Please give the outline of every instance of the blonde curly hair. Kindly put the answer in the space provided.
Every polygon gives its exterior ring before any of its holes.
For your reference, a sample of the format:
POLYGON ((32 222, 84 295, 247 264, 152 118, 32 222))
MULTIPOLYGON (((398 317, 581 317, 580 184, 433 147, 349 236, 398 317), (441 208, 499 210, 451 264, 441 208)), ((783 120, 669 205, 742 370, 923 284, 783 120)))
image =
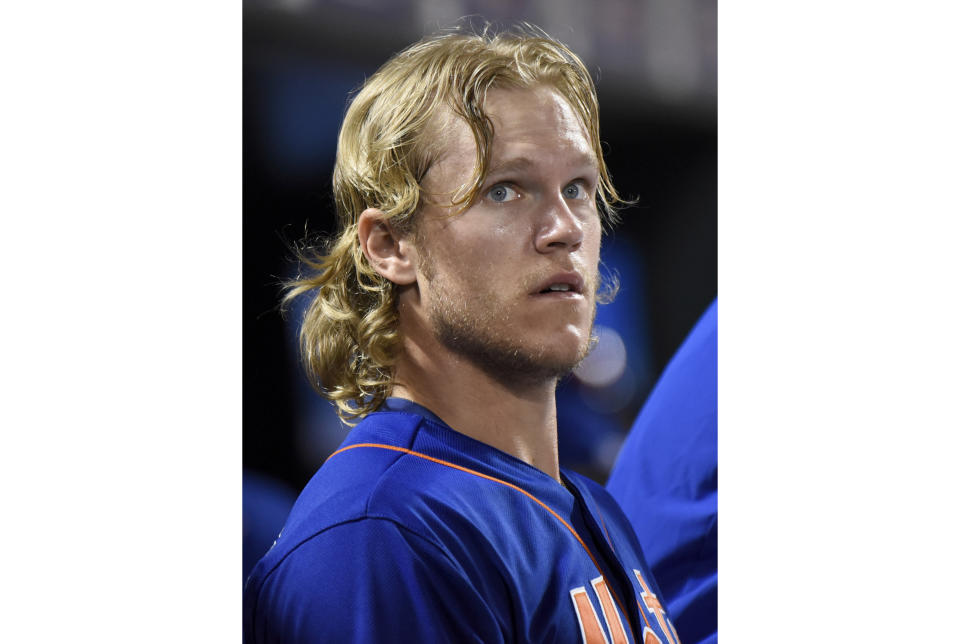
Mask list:
POLYGON ((567 47, 533 26, 524 25, 501 33, 456 31, 423 39, 393 56, 363 84, 348 108, 339 135, 333 182, 339 228, 338 237, 320 246, 305 244, 298 250, 302 273, 288 283, 284 304, 304 294, 313 294, 300 328, 301 360, 314 389, 335 404, 340 418, 349 425, 379 407, 391 392, 394 365, 401 345, 395 301, 395 286, 372 269, 360 247, 357 224, 360 215, 368 206, 380 209, 396 230, 404 234, 415 229, 414 217, 423 199, 421 181, 435 160, 440 142, 431 124, 445 108, 464 120, 472 130, 478 151, 472 183, 461 187, 452 203, 466 209, 474 200, 486 176, 494 133, 492 124, 483 108, 487 91, 494 88, 525 88, 540 84, 549 85, 568 101, 587 128, 599 166, 598 208, 605 226, 616 222, 615 206, 623 202, 611 183, 600 146, 597 97, 591 77, 581 60, 567 47))

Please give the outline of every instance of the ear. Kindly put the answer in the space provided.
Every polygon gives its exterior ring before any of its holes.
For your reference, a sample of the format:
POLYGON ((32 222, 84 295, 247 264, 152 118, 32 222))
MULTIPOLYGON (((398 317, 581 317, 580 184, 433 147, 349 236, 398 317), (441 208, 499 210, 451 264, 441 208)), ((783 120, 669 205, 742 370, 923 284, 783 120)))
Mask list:
POLYGON ((371 265, 381 276, 398 285, 413 284, 416 280, 416 262, 415 249, 407 240, 397 235, 380 209, 368 208, 360 216, 358 222, 358 235, 362 251, 371 265))

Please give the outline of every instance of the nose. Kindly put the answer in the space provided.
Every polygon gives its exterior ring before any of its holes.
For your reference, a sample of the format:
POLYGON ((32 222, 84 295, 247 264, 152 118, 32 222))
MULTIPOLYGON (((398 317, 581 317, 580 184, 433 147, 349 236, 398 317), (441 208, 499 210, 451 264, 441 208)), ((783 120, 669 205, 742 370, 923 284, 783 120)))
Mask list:
POLYGON ((568 202, 558 193, 544 205, 543 211, 538 219, 538 227, 536 232, 535 245, 538 252, 547 253, 561 249, 572 251, 578 249, 582 243, 584 231, 583 223, 577 215, 572 211, 568 202))

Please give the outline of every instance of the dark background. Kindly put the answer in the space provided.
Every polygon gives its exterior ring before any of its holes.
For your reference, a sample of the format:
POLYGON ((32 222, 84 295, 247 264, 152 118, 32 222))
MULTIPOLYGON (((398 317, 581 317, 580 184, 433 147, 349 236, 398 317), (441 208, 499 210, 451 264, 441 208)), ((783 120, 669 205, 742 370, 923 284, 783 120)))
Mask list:
POLYGON ((288 244, 309 232, 334 233, 334 213, 330 184, 338 129, 350 92, 392 54, 420 37, 471 13, 500 25, 522 18, 539 25, 580 54, 598 82, 601 131, 614 184, 638 203, 622 212, 622 222, 605 241, 603 262, 618 273, 623 286, 616 302, 599 310, 597 321, 619 334, 626 352, 626 368, 620 377, 606 386, 591 386, 574 374, 563 383, 557 395, 562 464, 604 482, 623 437, 657 377, 692 325, 717 294, 717 254, 716 3, 681 0, 622 2, 612 1, 583 5, 572 2, 247 2, 244 9, 243 114, 243 464, 245 473, 293 494, 346 435, 328 404, 311 392, 296 360, 296 311, 285 321, 278 312, 279 282, 294 270, 288 244))

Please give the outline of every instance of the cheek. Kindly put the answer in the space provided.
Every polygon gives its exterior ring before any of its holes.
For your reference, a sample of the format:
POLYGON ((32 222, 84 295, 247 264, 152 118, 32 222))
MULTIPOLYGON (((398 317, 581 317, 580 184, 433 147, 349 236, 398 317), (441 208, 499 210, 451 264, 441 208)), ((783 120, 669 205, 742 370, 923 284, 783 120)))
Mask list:
POLYGON ((495 253, 491 249, 500 248, 495 240, 475 238, 462 239, 452 236, 443 240, 442 244, 430 254, 430 279, 442 282, 443 290, 450 295, 456 293, 478 293, 497 280, 497 271, 501 263, 502 257, 499 250, 495 253))
POLYGON ((473 270, 489 271, 497 269, 512 257, 516 257, 521 250, 521 246, 528 237, 515 222, 487 222, 477 228, 473 226, 453 232, 445 241, 445 255, 450 265, 459 272, 467 273, 473 270))
POLYGON ((598 219, 585 226, 582 247, 587 260, 592 263, 598 263, 599 259, 602 236, 602 230, 598 219))

